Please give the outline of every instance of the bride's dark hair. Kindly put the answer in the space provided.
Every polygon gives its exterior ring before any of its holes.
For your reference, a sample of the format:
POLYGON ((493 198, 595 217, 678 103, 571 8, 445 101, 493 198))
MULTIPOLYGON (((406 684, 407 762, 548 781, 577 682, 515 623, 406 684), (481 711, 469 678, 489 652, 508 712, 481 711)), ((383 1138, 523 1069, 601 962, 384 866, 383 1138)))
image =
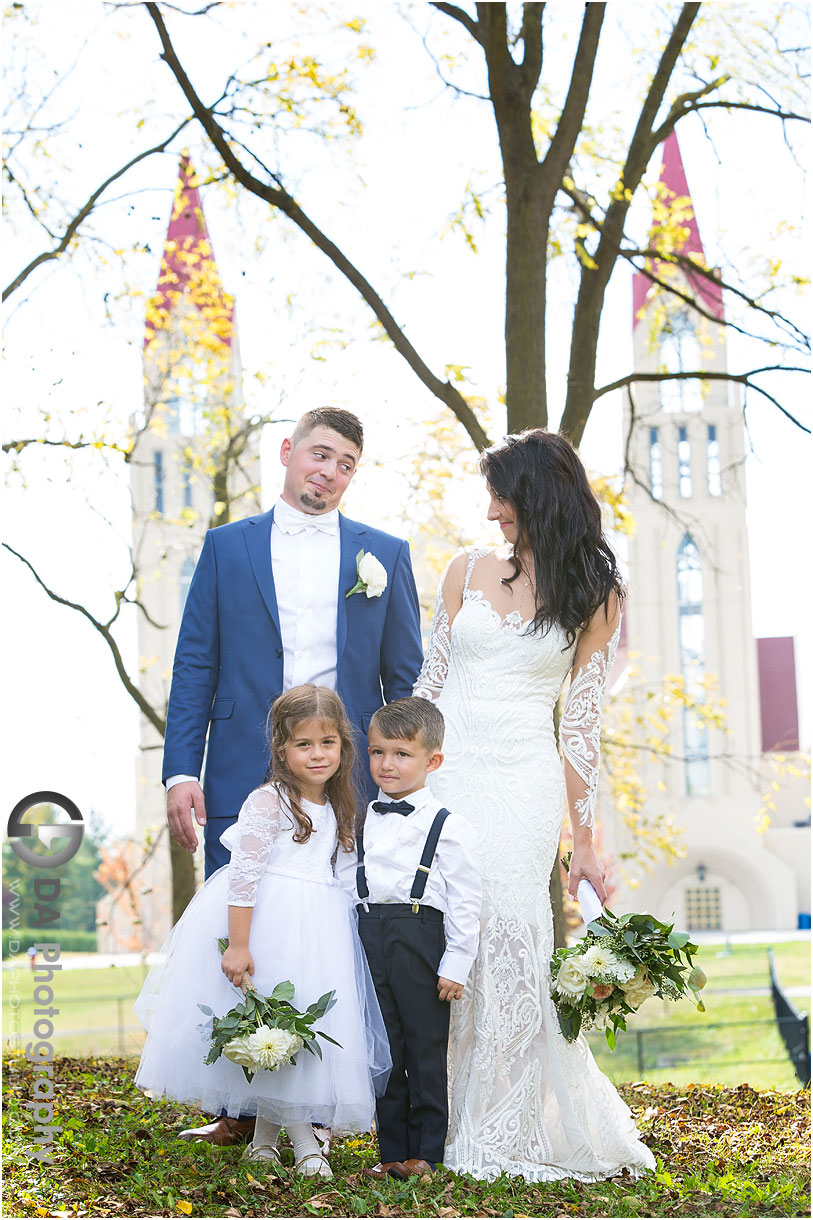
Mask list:
POLYGON ((529 545, 533 556, 537 607, 532 629, 546 631, 556 622, 565 630, 569 646, 601 605, 607 610, 612 592, 622 601, 624 589, 615 558, 602 532, 600 507, 588 481, 585 469, 572 444, 562 435, 537 428, 510 435, 481 454, 480 468, 493 494, 511 503, 517 515, 518 534, 510 557, 516 571, 502 582, 510 585, 522 571, 517 552, 520 545, 529 545))

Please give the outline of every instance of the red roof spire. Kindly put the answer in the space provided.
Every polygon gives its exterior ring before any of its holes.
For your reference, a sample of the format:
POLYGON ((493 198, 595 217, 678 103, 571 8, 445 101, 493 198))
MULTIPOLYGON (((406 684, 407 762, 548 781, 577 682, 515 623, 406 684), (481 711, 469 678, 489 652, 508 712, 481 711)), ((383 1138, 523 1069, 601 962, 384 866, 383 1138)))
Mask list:
POLYGON ((224 291, 215 260, 198 189, 198 180, 186 149, 181 157, 172 210, 163 251, 156 294, 148 304, 145 331, 145 347, 149 344, 157 332, 167 326, 172 309, 183 298, 195 304, 206 324, 199 340, 209 346, 231 346, 234 317, 234 298, 224 291))
MULTIPOLYGON (((663 158, 659 182, 659 198, 668 208, 676 204, 683 212, 679 220, 680 227, 685 231, 685 236, 679 244, 672 242, 673 250, 704 268, 708 268, 676 134, 673 128, 662 145, 663 158)), ((681 269, 700 307, 719 320, 724 316, 721 286, 705 276, 681 269)), ((640 314, 653 283, 643 272, 637 272, 633 279, 633 327, 640 319, 640 314)), ((658 247, 660 234, 659 208, 656 204, 649 244, 658 247)), ((674 267, 674 264, 654 260, 648 263, 653 273, 661 278, 664 269, 674 267)))

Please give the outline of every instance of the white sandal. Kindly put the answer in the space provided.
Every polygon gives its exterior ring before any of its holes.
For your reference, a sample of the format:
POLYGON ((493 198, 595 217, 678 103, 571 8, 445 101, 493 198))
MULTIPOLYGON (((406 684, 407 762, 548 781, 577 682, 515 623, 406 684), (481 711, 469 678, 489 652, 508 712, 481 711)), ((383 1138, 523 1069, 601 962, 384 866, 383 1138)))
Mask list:
POLYGON ((282 1168, 280 1156, 278 1148, 268 1145, 255 1145, 252 1141, 246 1145, 241 1159, 264 1164, 273 1176, 280 1176, 279 1172, 282 1168))
POLYGON ((318 1152, 306 1154, 297 1161, 294 1166, 294 1172, 299 1173, 307 1177, 319 1176, 325 1179, 333 1178, 332 1170, 325 1156, 318 1152), (309 1166, 308 1162, 318 1162, 309 1166))

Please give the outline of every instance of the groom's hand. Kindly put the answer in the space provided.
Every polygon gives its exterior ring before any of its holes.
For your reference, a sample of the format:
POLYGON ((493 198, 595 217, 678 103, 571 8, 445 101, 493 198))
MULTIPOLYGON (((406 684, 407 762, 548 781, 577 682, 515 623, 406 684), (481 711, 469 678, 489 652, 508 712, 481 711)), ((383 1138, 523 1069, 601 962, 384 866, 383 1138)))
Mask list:
POLYGON ((461 998, 464 990, 463 985, 439 976, 437 987, 440 1001, 449 1001, 461 998))
POLYGON ((196 850, 198 842, 192 819, 193 812, 199 826, 205 825, 206 817, 204 795, 200 784, 195 781, 184 781, 172 786, 167 794, 167 816, 171 835, 179 845, 192 852, 196 850))

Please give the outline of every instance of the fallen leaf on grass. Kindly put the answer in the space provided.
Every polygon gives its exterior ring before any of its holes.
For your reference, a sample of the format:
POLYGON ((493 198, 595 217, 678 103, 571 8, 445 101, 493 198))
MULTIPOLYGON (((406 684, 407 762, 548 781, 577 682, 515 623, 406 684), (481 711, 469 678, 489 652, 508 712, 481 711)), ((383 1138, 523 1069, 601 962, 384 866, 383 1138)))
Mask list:
POLYGON ((455 1209, 450 1207, 440 1208, 437 1214, 441 1217, 458 1217, 462 1214, 455 1209))
POLYGON ((228 1208, 224 1213, 225 1217, 239 1218, 242 1214, 238 1209, 234 1208, 228 1208))
POLYGON ((341 1198, 340 1192, 336 1190, 332 1190, 318 1195, 312 1196, 305 1201, 308 1205, 316 1207, 323 1207, 330 1206, 335 1199, 341 1198))

